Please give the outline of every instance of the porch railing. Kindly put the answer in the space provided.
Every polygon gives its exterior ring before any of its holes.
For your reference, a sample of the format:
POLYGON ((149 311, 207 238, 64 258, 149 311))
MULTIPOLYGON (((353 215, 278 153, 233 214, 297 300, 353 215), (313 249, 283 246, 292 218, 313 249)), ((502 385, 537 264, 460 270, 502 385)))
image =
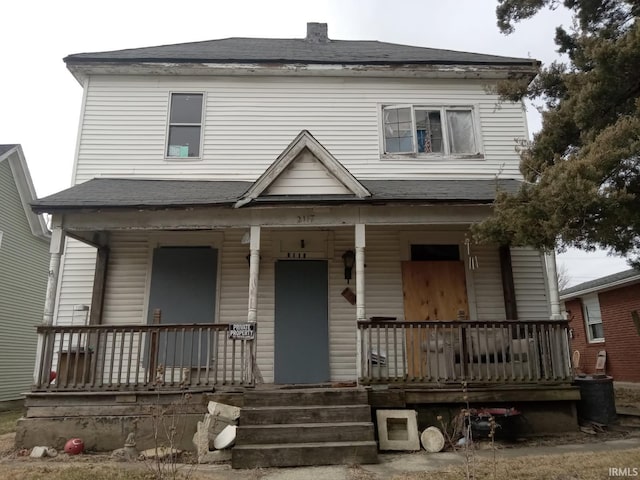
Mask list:
POLYGON ((564 383, 572 381, 568 335, 568 321, 440 321, 428 322, 364 321, 358 322, 360 361, 359 369, 361 383, 460 383, 465 381, 480 384, 515 384, 564 383))
POLYGON ((229 338, 229 324, 165 324, 161 325, 145 325, 39 326, 37 330, 41 339, 38 365, 35 376, 34 391, 129 391, 168 389, 180 389, 221 385, 253 385, 253 376, 254 340, 229 338))

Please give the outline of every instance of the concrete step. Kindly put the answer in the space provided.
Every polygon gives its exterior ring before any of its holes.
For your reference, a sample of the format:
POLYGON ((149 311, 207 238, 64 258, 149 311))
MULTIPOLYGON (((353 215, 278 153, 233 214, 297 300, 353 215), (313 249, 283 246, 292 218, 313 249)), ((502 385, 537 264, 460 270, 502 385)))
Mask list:
POLYGON ((238 424, 242 427, 249 425, 266 425, 320 423, 353 422, 371 422, 371 413, 369 405, 362 405, 297 406, 244 407, 241 411, 241 415, 238 424))
POLYGON ((312 388, 308 389, 255 390, 245 393, 244 402, 245 407, 271 406, 306 405, 340 405, 367 404, 368 400, 366 389, 358 388, 343 388, 325 389, 319 388, 315 389, 312 388))
POLYGON ((375 441, 361 441, 359 442, 331 442, 249 445, 236 445, 232 451, 232 468, 245 468, 280 467, 349 464, 366 464, 377 463, 377 445, 375 441))
POLYGON ((242 426, 237 429, 236 444, 240 445, 273 444, 277 443, 282 444, 294 443, 325 442, 374 441, 374 427, 372 422, 341 422, 339 423, 316 423, 269 425, 260 425, 242 426))

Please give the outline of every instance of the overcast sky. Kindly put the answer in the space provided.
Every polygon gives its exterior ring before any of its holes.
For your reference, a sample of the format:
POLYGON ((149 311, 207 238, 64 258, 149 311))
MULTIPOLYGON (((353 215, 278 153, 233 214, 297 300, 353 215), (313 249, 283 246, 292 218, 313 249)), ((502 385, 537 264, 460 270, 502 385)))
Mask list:
MULTIPOLYGON (((547 64, 557 58, 553 41, 555 27, 560 24, 570 26, 570 16, 565 11, 543 12, 533 19, 518 26, 514 34, 506 36, 499 33, 495 19, 496 0, 314 0, 258 0, 250 1, 186 0, 176 1, 154 0, 111 0, 104 2, 65 0, 5 0, 0 3, 0 51, 2 62, 0 81, 0 143, 21 143, 24 150, 38 196, 42 197, 70 186, 82 94, 82 88, 66 69, 62 58, 71 53, 91 52, 234 37, 302 38, 306 35, 306 22, 327 22, 330 38, 370 40, 518 57, 533 57, 547 64)), ((572 251, 560 258, 567 266, 573 284, 628 268, 623 260, 599 254, 586 255, 572 251)), ((528 115, 530 131, 539 129, 539 116, 532 110, 528 115)))

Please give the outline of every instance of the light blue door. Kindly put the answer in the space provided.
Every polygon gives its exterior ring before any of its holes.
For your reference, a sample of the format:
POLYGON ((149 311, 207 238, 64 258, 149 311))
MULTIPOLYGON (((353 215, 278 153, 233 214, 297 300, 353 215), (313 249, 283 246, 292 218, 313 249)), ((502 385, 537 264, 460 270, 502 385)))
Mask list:
POLYGON ((302 384, 327 382, 330 378, 329 365, 328 320, 328 281, 327 262, 314 260, 294 261, 283 260, 276 263, 275 276, 275 382, 281 384, 297 383, 302 384))

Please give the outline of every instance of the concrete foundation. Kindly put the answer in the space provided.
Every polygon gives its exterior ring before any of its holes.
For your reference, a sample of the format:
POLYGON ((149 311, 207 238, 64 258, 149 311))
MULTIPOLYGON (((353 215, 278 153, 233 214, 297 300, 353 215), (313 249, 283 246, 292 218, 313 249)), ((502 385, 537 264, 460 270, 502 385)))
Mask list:
MULTIPOLYGON (((18 421, 15 443, 17 448, 32 448, 38 445, 46 445, 62 450, 67 440, 71 438, 83 438, 86 450, 101 452, 122 448, 129 433, 135 430, 137 446, 140 450, 152 448, 157 445, 168 446, 168 440, 164 434, 164 428, 159 428, 160 433, 157 442, 154 438, 154 422, 163 421, 167 426, 174 420, 169 417, 157 420, 149 416, 96 416, 86 417, 46 418, 23 418, 18 421)), ((197 422, 202 419, 202 414, 187 414, 176 418, 177 433, 173 447, 183 450, 194 450, 192 439, 196 430, 197 422)))

